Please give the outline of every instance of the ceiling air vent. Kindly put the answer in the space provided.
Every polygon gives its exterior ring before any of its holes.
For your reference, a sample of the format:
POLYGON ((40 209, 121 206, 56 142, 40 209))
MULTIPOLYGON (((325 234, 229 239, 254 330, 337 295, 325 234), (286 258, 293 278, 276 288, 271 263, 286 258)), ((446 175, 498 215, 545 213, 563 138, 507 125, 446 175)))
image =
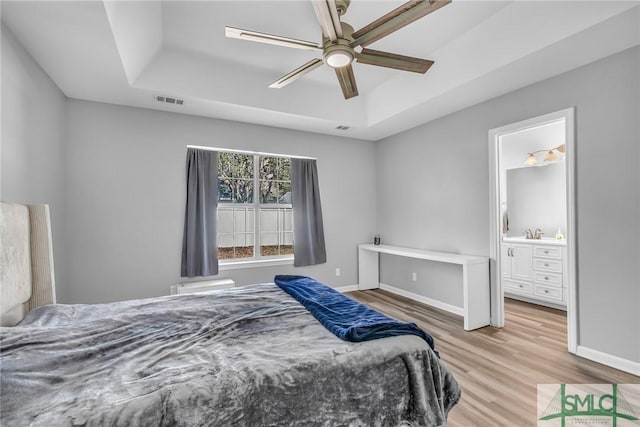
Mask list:
POLYGON ((341 131, 345 131, 349 129, 351 127, 347 126, 344 126, 340 125, 335 128, 336 129, 341 131))
POLYGON ((154 95, 154 99, 159 102, 164 103, 179 105, 183 105, 184 101, 184 100, 173 97, 166 96, 162 95, 154 95))

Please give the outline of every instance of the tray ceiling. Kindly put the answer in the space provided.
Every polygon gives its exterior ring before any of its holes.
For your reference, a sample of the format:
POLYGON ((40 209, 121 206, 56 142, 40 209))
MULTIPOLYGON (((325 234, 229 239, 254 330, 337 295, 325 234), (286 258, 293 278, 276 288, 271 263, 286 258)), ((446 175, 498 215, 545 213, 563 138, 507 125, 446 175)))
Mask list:
MULTIPOLYGON (((321 32, 310 1, 41 1, 2 1, 2 20, 68 97, 267 125, 372 140, 381 139, 425 122, 563 72, 639 44, 640 7, 633 1, 503 1, 459 0, 377 42, 370 48, 434 60, 436 64, 424 75, 354 63, 360 96, 345 101, 330 67, 321 67, 282 89, 268 89, 269 84, 317 55, 311 52, 225 38, 225 24, 310 41, 320 41, 321 32), (182 106, 156 102, 154 94, 185 99, 182 106), (338 125, 350 127, 347 131, 335 130, 338 125)), ((358 29, 405 2, 353 0, 342 20, 358 29)))

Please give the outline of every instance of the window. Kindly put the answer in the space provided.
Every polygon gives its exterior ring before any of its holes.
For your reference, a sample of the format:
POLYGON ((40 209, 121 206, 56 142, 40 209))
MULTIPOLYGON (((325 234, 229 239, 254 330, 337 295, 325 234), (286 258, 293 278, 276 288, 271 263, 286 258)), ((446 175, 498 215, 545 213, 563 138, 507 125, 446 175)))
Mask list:
POLYGON ((293 237, 290 170, 291 163, 289 158, 226 152, 219 152, 218 173, 218 217, 217 232, 218 260, 240 260, 281 258, 293 254, 293 237))

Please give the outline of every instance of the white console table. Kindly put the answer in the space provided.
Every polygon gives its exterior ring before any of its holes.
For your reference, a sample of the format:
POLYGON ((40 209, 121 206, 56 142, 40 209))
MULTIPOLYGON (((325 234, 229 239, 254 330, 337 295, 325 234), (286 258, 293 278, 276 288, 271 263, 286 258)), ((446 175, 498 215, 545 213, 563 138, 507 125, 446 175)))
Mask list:
POLYGON ((363 244, 359 246, 359 280, 358 289, 362 290, 378 288, 380 284, 379 279, 379 253, 404 257, 462 265, 463 271, 463 302, 464 330, 471 330, 490 325, 490 294, 489 257, 484 257, 414 249, 384 245, 363 244))

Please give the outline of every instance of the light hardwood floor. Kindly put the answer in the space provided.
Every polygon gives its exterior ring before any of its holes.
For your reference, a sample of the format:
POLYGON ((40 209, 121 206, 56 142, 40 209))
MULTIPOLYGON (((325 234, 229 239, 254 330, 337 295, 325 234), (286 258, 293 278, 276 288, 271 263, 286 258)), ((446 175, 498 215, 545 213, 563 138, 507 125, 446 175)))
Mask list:
POLYGON ((506 326, 502 329, 487 327, 469 332, 464 331, 462 317, 442 311, 382 290, 349 292, 349 296, 396 319, 414 322, 433 336, 442 359, 450 368, 462 388, 462 399, 449 415, 449 427, 536 426, 536 412, 537 384, 578 383, 640 383, 639 377, 578 357, 567 352, 566 337, 566 312, 517 301, 506 299, 506 326))

